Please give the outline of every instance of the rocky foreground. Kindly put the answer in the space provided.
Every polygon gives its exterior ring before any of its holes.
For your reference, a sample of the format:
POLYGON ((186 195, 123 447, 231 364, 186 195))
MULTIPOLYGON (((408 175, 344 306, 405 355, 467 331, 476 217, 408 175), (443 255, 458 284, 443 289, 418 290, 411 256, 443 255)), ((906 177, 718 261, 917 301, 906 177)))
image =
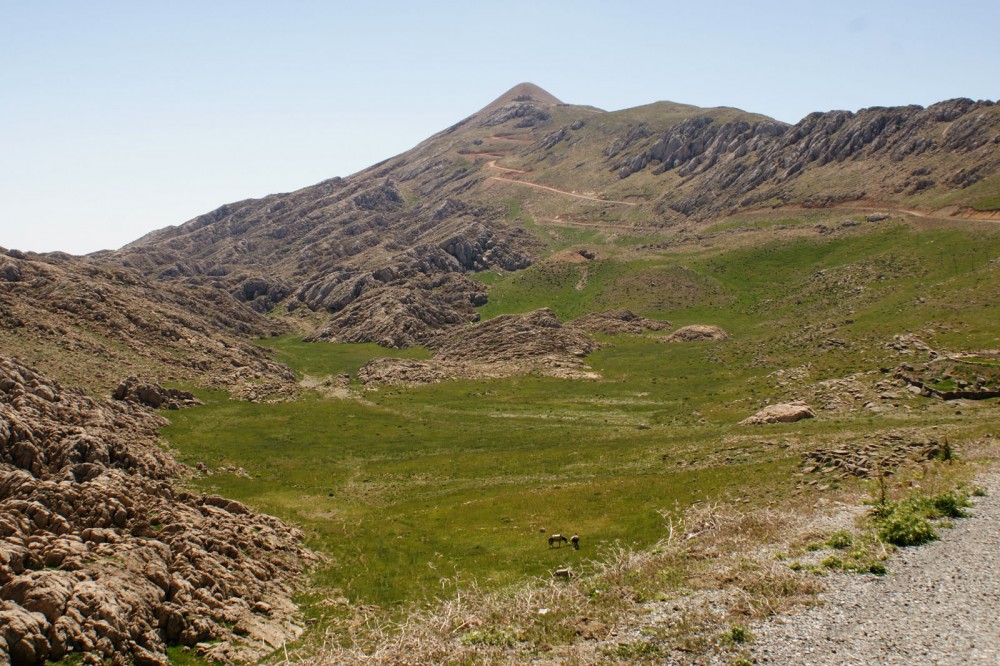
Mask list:
POLYGON ((156 444, 156 431, 165 421, 135 400, 94 400, 77 389, 68 389, 10 358, 0 355, 0 664, 38 664, 74 653, 86 653, 86 663, 167 664, 166 646, 180 644, 222 661, 254 659, 297 637, 302 629, 293 621, 292 584, 305 559, 297 531, 270 517, 254 513, 241 504, 215 496, 201 496, 177 490, 172 482, 185 470, 156 444))

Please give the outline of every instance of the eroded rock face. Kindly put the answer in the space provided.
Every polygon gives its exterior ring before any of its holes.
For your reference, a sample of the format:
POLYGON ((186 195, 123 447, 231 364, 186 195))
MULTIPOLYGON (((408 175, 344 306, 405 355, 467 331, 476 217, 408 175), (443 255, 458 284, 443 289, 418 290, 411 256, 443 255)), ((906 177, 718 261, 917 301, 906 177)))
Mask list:
POLYGON ((755 414, 740 422, 740 425, 757 425, 773 423, 788 423, 815 417, 813 409, 807 404, 801 401, 770 405, 759 411, 755 414))
POLYGON ((591 333, 601 333, 609 335, 629 334, 636 335, 649 331, 659 331, 669 329, 671 325, 669 321, 655 320, 640 316, 627 309, 614 309, 603 312, 589 314, 569 322, 567 326, 591 333))
POLYGON ((432 278, 401 280, 375 287, 349 304, 331 318, 326 326, 306 339, 310 341, 353 342, 374 342, 385 347, 398 348, 423 344, 447 327, 477 321, 479 316, 474 307, 486 303, 485 287, 457 274, 445 274, 432 278))
POLYGON ((117 386, 112 395, 113 399, 138 403, 154 409, 169 409, 176 410, 183 406, 192 406, 202 403, 192 393, 175 389, 166 389, 159 385, 151 382, 143 382, 136 377, 130 376, 117 386))
MULTIPOLYGON (((995 112, 994 102, 953 99, 924 108, 917 106, 865 108, 857 112, 837 111, 811 113, 793 126, 762 117, 723 119, 709 113, 684 120, 657 134, 640 124, 608 146, 609 168, 622 179, 648 168, 655 174, 674 171, 685 179, 685 186, 665 199, 668 208, 683 215, 704 216, 769 200, 799 199, 803 195, 794 188, 794 181, 804 174, 821 168, 834 175, 838 168, 854 169, 866 161, 879 162, 889 167, 905 163, 920 164, 915 168, 890 169, 880 182, 871 182, 869 188, 911 194, 937 186, 966 188, 997 168, 995 112), (957 171, 950 167, 938 168, 924 157, 950 153, 961 153, 965 166, 957 171)), ((806 202, 821 205, 871 196, 871 191, 847 189, 806 202)))
POLYGON ((237 502, 176 491, 170 481, 185 469, 156 445, 156 432, 165 420, 134 401, 95 400, 59 384, 5 356, 0 356, 0 663, 37 664, 73 653, 90 653, 113 663, 166 664, 166 644, 199 645, 204 653, 229 660, 254 658, 299 635, 290 598, 292 581, 304 562, 297 532, 273 518, 256 514, 237 502))
POLYGON ((449 378, 495 378, 531 373, 570 378, 597 378, 581 359, 601 346, 581 331, 563 325, 551 310, 544 308, 527 314, 501 316, 475 325, 454 327, 429 340, 427 344, 436 350, 433 359, 426 361, 386 358, 375 358, 359 371, 358 376, 364 384, 413 384, 430 383, 449 378))
POLYGON ((269 354, 247 338, 264 337, 287 331, 287 326, 262 317, 220 289, 153 283, 128 268, 100 266, 100 259, 56 254, 26 254, 18 252, 0 257, 0 349, 13 356, 31 354, 35 364, 49 374, 102 393, 113 390, 126 373, 208 384, 236 392, 244 384, 270 380, 294 384, 294 372, 270 359, 269 354), (16 282, 4 282, 4 275, 19 277, 16 282))

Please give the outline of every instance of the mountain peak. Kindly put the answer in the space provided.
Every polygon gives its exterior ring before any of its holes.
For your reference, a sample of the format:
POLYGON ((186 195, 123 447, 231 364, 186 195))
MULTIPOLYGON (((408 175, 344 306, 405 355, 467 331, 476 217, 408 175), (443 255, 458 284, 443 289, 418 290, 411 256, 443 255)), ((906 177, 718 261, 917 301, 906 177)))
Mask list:
POLYGON ((535 84, 528 82, 524 82, 516 85, 497 98, 481 110, 480 113, 486 112, 490 112, 512 102, 522 102, 526 101, 549 106, 562 104, 563 102, 551 94, 535 84))

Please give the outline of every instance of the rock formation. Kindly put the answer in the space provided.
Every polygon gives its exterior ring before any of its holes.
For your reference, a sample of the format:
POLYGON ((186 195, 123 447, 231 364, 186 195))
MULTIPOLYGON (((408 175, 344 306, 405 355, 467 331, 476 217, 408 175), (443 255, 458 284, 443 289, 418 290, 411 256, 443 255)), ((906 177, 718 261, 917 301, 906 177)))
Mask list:
POLYGON ((482 323, 449 329, 427 343, 436 350, 430 361, 386 358, 374 359, 359 370, 358 377, 363 384, 411 384, 430 383, 449 378, 492 378, 531 373, 553 376, 577 378, 592 378, 597 376, 580 360, 600 346, 583 332, 563 325, 551 310, 544 308, 525 314, 500 316, 482 323))
POLYGON ((669 329, 671 325, 668 321, 651 319, 642 317, 627 309, 615 309, 602 312, 589 314, 569 322, 567 326, 591 333, 599 333, 610 335, 630 334, 635 335, 641 334, 647 331, 660 331, 669 329))
POLYGON ((666 342, 689 342, 703 340, 724 340, 728 338, 728 334, 724 330, 717 326, 713 325, 690 325, 681 328, 662 339, 666 342))
POLYGON ((812 408, 804 402, 794 400, 794 402, 769 405, 756 413, 740 422, 740 425, 757 425, 775 423, 790 423, 809 418, 814 418, 815 414, 812 408))
POLYGON ((207 287, 186 287, 148 280, 133 270, 103 265, 100 259, 54 254, 40 254, 0 251, 0 347, 7 353, 31 359, 33 365, 49 374, 102 393, 114 390, 124 373, 155 377, 159 380, 188 381, 239 391, 242 386, 267 381, 294 383, 294 374, 270 359, 267 351, 251 343, 250 338, 265 337, 289 330, 283 323, 266 320, 227 294, 207 287))
POLYGON ((176 410, 183 406, 193 406, 201 403, 192 393, 175 389, 166 389, 155 383, 141 381, 137 377, 131 376, 117 386, 112 396, 116 400, 121 400, 138 403, 154 409, 167 409, 176 410))
POLYGON ((169 644, 197 645, 202 653, 224 659, 256 658, 300 634, 290 599, 293 581, 304 562, 297 532, 273 518, 254 513, 238 502, 177 491, 170 482, 185 470, 156 445, 156 432, 165 421, 135 401, 95 400, 76 389, 68 389, 8 357, 0 355, 0 662, 36 665, 74 653, 88 653, 118 664, 167 664, 164 648, 169 644))

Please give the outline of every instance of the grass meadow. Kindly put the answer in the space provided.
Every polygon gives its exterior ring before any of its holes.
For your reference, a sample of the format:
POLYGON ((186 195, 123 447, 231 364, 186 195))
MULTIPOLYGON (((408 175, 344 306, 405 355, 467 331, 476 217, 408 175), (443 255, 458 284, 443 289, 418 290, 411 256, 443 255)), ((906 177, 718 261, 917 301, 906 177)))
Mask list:
MULTIPOLYGON (((429 601, 468 581, 495 590, 569 566, 582 571, 618 545, 642 550, 664 538, 666 519, 701 503, 738 502, 755 506, 777 506, 798 492, 801 447, 849 432, 861 435, 899 426, 954 422, 923 399, 910 397, 905 410, 890 413, 850 412, 752 430, 737 423, 766 403, 791 396, 770 377, 777 370, 809 365, 812 381, 835 378, 900 361, 886 346, 897 334, 914 332, 955 351, 1000 347, 1000 300, 996 292, 1000 235, 997 225, 940 226, 886 222, 830 237, 782 239, 769 235, 767 225, 749 222, 762 233, 761 241, 726 250, 665 251, 625 259, 621 253, 585 265, 544 260, 519 273, 484 277, 492 291, 483 318, 549 306, 564 320, 609 307, 625 307, 679 324, 721 324, 730 340, 666 345, 656 335, 601 337, 605 346, 585 359, 602 379, 580 382, 535 376, 367 390, 354 382, 350 398, 326 397, 310 390, 294 401, 272 404, 237 403, 221 393, 201 392, 206 405, 172 414, 163 436, 184 463, 244 467, 250 478, 222 473, 190 482, 199 490, 234 498, 302 527, 307 545, 325 555, 310 574, 310 591, 302 596, 306 612, 318 617, 330 611, 320 601, 336 596, 388 609, 429 601), (546 538, 553 533, 581 535, 581 548, 548 548, 546 538)), ((290 336, 261 342, 302 376, 352 375, 373 356, 427 357, 428 349, 389 350, 370 345, 309 344, 290 336)))

